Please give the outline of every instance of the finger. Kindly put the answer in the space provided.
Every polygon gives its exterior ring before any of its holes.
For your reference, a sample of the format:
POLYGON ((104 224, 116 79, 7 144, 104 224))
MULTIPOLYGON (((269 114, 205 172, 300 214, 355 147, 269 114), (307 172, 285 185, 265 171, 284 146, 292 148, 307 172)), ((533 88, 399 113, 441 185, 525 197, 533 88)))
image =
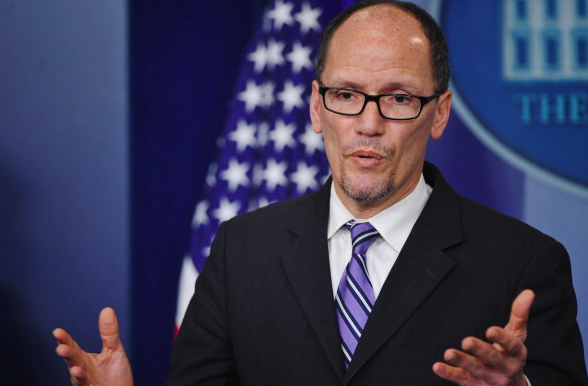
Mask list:
POLYGON ((459 350, 451 349, 447 350, 444 354, 444 360, 456 367, 448 366, 445 370, 449 376, 444 378, 462 386, 506 384, 501 382, 508 380, 508 375, 510 371, 505 365, 502 360, 501 354, 489 344, 474 338, 468 338, 475 340, 476 344, 480 344, 478 348, 465 344, 470 350, 482 353, 492 364, 487 362, 482 358, 468 354, 459 350))
MULTIPOLYGON (((485 360, 454 349, 448 349, 444 354, 444 360, 454 366, 439 362, 433 364, 433 371, 437 376, 462 386, 506 384, 502 382, 509 381, 514 374, 522 374, 520 364, 514 363, 509 364, 498 360, 495 365, 486 362, 485 360)), ((485 345, 484 349, 494 349, 488 344, 482 341, 485 345)), ((473 347, 469 347, 474 351, 473 347)))
POLYGON ((70 367, 70 372, 72 384, 77 386, 78 385, 80 386, 87 385, 91 384, 87 373, 82 367, 76 366, 71 368, 70 367))
POLYGON ((56 328, 53 332, 53 335, 57 341, 61 344, 65 344, 74 347, 79 347, 77 344, 69 334, 64 330, 60 328, 56 328))
POLYGON ((119 327, 115 312, 112 308, 107 307, 102 310, 99 316, 99 329, 103 345, 103 350, 115 350, 120 348, 119 327))
POLYGON ((464 370, 464 374, 466 373, 478 377, 482 376, 483 378, 486 369, 483 361, 479 358, 461 351, 453 349, 445 350, 444 356, 444 360, 449 363, 455 366, 464 370))
POLYGON ((64 344, 61 344, 56 347, 56 351, 57 355, 63 358, 66 362, 69 368, 71 368, 75 366, 79 366, 83 364, 82 352, 81 349, 64 344))
POLYGON ((535 296, 534 292, 530 290, 524 290, 517 296, 512 305, 510 318, 508 323, 505 327, 505 329, 517 335, 523 342, 526 338, 526 326, 529 314, 529 312, 535 296))
POLYGON ((521 336, 502 328, 496 327, 492 327, 487 330, 486 335, 487 339, 493 342, 495 346, 500 348, 504 354, 513 357, 526 356, 526 348, 522 340, 526 337, 526 333, 521 336))
MULTIPOLYGON (((485 364, 492 366, 499 366, 502 364, 504 357, 502 353, 493 345, 476 338, 469 337, 462 340, 462 349, 470 353, 474 356, 478 358, 485 364)), ((480 365, 480 361, 477 360, 472 363, 476 365, 476 367, 480 365)), ((474 368, 469 369, 474 372, 475 368, 474 368)))
POLYGON ((444 379, 461 385, 465 384, 466 380, 467 374, 465 374, 464 370, 459 368, 453 367, 441 362, 438 362, 433 365, 432 369, 435 374, 440 377, 444 379))
POLYGON ((55 350, 58 356, 59 356, 68 361, 69 364, 69 359, 72 354, 71 347, 71 346, 63 344, 59 344, 56 348, 55 350))

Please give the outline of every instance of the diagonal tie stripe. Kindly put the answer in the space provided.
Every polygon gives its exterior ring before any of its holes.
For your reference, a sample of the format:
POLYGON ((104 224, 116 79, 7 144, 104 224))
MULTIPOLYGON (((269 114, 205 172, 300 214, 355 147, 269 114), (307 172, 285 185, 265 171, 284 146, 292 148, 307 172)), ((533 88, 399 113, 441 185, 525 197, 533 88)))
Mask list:
POLYGON ((349 333, 358 341, 361 336, 363 329, 360 324, 361 320, 358 322, 347 306, 341 302, 341 298, 339 296, 336 298, 338 311, 340 312, 343 317, 342 321, 343 321, 349 333))
POLYGON ((359 284, 351 275, 347 275, 347 286, 352 289, 351 293, 356 299, 365 312, 369 314, 371 311, 373 304, 369 300, 369 295, 365 294, 359 284))
MULTIPOLYGON (((353 238, 353 254, 361 254, 365 253, 375 238, 379 236, 379 234, 376 230, 372 228, 374 230, 365 230, 357 234, 357 238, 353 238)), ((360 230, 357 231, 360 232, 360 230)), ((366 224, 368 223, 363 223, 366 224)), ((356 227, 357 229, 357 224, 356 227)))
POLYGON ((374 303, 374 295, 367 268, 365 254, 370 246, 379 235, 372 225, 366 222, 356 224, 353 220, 344 225, 350 230, 352 239, 352 257, 345 270, 338 287, 336 299, 336 309, 346 369, 350 363, 374 303))

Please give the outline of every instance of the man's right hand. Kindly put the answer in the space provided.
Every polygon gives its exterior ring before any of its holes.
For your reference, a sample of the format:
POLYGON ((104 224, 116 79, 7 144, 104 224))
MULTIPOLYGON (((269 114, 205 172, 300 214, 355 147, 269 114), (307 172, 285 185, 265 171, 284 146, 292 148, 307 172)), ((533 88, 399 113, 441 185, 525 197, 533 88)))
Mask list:
POLYGON ((97 354, 84 352, 66 331, 60 328, 54 329, 53 334, 58 342, 56 353, 66 361, 71 377, 72 386, 133 386, 133 381, 131 368, 119 336, 119 329, 117 320, 114 310, 110 308, 104 308, 101 312, 99 318, 99 330, 103 345, 101 353, 97 354))

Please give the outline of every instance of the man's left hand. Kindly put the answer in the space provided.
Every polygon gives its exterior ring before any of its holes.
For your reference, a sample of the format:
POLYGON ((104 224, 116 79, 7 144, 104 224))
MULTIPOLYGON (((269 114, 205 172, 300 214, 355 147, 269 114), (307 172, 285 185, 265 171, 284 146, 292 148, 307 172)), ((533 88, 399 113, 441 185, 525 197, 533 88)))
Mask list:
POLYGON ((526 290, 521 292, 513 302, 509 322, 504 328, 493 326, 486 331, 486 337, 492 344, 474 337, 468 337, 463 340, 461 345, 462 351, 454 349, 447 349, 444 354, 444 360, 453 366, 440 362, 434 363, 433 368, 434 373, 440 377, 462 386, 481 386, 485 385, 502 386, 527 386, 527 382, 523 374, 524 367, 527 356, 527 350, 524 343, 527 336, 527 323, 529 312, 535 296, 531 290, 526 290))

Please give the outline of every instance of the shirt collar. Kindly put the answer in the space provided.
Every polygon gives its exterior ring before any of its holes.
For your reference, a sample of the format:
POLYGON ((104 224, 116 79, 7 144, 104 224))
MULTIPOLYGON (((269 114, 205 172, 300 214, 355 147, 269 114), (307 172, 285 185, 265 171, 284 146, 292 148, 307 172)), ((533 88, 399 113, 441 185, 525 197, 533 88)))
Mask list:
MULTIPOLYGON (((422 173, 418 183, 410 194, 400 201, 384 210, 367 220, 380 234, 387 243, 398 252, 401 250, 426 203, 433 189, 426 184, 422 173)), ((345 223, 355 218, 343 204, 336 193, 333 182, 331 186, 329 220, 327 236, 329 240, 345 223)), ((367 221, 364 219, 354 219, 361 221, 367 221)))

